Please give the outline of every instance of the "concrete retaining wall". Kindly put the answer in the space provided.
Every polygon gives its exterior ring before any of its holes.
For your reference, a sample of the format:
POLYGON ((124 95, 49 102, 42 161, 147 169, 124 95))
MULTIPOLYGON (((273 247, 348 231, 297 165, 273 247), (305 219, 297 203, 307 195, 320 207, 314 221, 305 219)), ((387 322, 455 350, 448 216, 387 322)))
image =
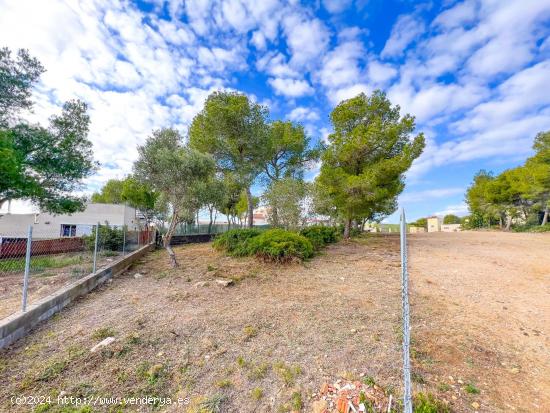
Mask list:
POLYGON ((19 311, 6 318, 0 320, 0 348, 4 348, 25 335, 40 322, 47 319, 77 298, 86 294, 115 275, 119 274, 125 270, 134 262, 153 249, 155 245, 147 245, 116 261, 109 266, 76 281, 29 306, 26 312, 19 311))

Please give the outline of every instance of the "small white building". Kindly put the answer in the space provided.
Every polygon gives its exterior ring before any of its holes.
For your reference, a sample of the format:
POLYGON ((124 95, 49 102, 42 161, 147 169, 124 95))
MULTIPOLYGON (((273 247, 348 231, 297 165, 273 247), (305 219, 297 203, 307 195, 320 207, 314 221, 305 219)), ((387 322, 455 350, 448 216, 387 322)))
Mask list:
POLYGON ((85 211, 67 214, 34 213, 28 214, 13 214, 9 213, 0 215, 0 238, 15 238, 26 237, 29 225, 33 224, 33 238, 75 237, 90 234, 97 223, 103 224, 107 223, 112 226, 119 227, 127 226, 128 230, 135 231, 143 227, 144 222, 137 209, 121 204, 111 204, 87 203, 85 211))
POLYGON ((462 230, 461 225, 462 224, 442 224, 441 227, 441 232, 458 232, 462 230))

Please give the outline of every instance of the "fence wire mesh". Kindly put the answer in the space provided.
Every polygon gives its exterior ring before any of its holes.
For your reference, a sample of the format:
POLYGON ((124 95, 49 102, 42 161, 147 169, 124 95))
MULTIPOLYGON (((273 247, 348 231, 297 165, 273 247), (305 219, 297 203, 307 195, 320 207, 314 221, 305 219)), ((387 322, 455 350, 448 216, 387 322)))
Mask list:
POLYGON ((94 266, 98 270, 149 243, 154 242, 154 230, 130 230, 124 226, 114 226, 107 223, 86 225, 62 225, 58 228, 51 228, 41 223, 10 230, 9 233, 0 233, 0 319, 20 310, 25 311, 31 304, 65 286, 93 272, 94 266))
POLYGON ((410 318, 409 295, 408 287, 409 281, 408 276, 407 237, 407 226, 406 222, 405 211, 402 209, 400 223, 400 243, 401 257, 402 279, 402 319, 403 341, 403 375, 404 385, 403 408, 404 413, 412 413, 412 395, 411 376, 410 353, 410 318))

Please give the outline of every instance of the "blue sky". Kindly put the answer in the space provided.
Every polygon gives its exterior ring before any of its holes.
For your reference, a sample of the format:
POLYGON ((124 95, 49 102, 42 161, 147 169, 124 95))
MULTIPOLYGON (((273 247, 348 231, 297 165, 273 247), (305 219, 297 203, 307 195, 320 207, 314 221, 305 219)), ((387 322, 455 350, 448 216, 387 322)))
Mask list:
MULTIPOLYGON (((143 142, 153 128, 172 126, 186 133, 187 127, 211 91, 223 88, 241 91, 269 107, 272 119, 289 119, 303 124, 313 140, 325 139, 330 130, 329 113, 340 100, 379 88, 385 90, 392 102, 417 118, 417 129, 427 136, 427 148, 407 175, 407 188, 399 200, 411 219, 436 213, 466 213, 462 196, 474 173, 482 168, 497 172, 519 164, 531 153, 531 142, 536 133, 550 128, 550 0, 486 0, 429 2, 374 0, 325 0, 310 2, 273 0, 107 1, 40 1, 0 0, 0 38, 3 45, 28 48, 48 68, 35 94, 36 106, 29 120, 44 121, 67 99, 79 98, 89 103, 92 122, 91 135, 96 159, 103 164, 99 172, 86 182, 88 192, 101 186, 108 178, 120 178, 129 172, 137 155, 136 145, 143 142)), ((318 170, 312 169, 307 176, 313 179, 318 170)))

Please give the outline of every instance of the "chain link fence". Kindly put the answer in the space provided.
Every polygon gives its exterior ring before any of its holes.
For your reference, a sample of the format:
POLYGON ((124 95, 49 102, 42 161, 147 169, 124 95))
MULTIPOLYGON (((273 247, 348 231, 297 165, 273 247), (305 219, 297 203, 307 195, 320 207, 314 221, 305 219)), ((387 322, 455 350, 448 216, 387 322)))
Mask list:
POLYGON ((410 360, 410 318, 409 295, 408 286, 409 282, 408 271, 407 240, 407 226, 406 222, 405 211, 402 209, 400 221, 400 245, 401 257, 402 279, 402 319, 403 341, 403 378, 404 382, 403 409, 403 413, 412 413, 413 409, 412 402, 411 367, 410 360))
POLYGON ((11 231, 9 235, 0 234, 0 319, 20 310, 25 311, 31 304, 65 286, 87 275, 108 265, 127 254, 154 241, 154 230, 129 231, 125 226, 116 227, 107 223, 84 226, 72 225, 61 225, 60 229, 46 229, 32 225, 15 232, 11 231))

